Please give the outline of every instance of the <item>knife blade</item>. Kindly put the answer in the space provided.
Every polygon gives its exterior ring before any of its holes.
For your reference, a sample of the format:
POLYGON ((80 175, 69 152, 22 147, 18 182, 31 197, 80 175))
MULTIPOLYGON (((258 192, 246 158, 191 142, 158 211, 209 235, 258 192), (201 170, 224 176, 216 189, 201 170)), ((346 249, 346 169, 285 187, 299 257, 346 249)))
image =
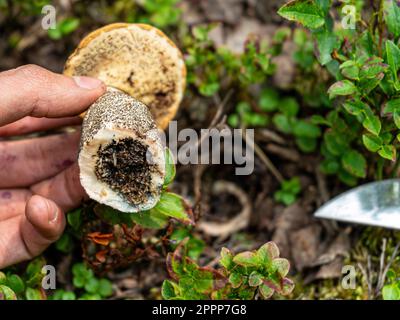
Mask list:
POLYGON ((400 179, 388 179, 365 184, 345 192, 327 202, 316 211, 314 216, 318 218, 331 219, 344 222, 360 224, 383 227, 393 229, 400 229, 400 179))

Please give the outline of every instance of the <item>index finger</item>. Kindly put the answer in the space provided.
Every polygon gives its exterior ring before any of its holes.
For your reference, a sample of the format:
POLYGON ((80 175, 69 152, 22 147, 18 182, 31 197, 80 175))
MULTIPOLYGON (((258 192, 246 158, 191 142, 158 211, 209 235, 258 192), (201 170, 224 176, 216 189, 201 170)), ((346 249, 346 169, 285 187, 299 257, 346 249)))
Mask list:
POLYGON ((45 69, 35 65, 27 65, 21 67, 0 73, 0 126, 13 122, 26 116, 56 118, 77 115, 85 110, 98 98, 107 90, 103 82, 97 79, 86 77, 69 77, 51 72, 45 69))

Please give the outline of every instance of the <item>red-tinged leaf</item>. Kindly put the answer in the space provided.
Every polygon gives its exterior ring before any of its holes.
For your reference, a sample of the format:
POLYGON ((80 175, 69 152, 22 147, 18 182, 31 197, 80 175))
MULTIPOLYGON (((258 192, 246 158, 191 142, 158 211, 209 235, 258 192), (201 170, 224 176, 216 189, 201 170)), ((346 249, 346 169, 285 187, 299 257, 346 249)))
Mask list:
POLYGON ((102 251, 98 251, 95 256, 96 256, 96 258, 99 262, 104 263, 106 260, 106 255, 108 251, 109 250, 100 250, 102 251))
POLYGON ((104 246, 108 246, 110 242, 113 238, 113 234, 111 233, 107 234, 103 234, 99 232, 95 232, 87 234, 87 238, 97 244, 103 245, 104 246))
POLYGON ((220 254, 221 258, 219 262, 222 266, 229 270, 234 264, 233 263, 233 256, 232 252, 228 249, 224 247, 223 247, 220 254))
POLYGON ((278 282, 277 282, 271 278, 266 278, 264 279, 263 280, 263 284, 267 286, 275 291, 280 291, 281 289, 281 284, 278 282))
POLYGON ((294 282, 288 278, 284 278, 283 280, 282 278, 281 291, 280 289, 279 293, 285 296, 290 294, 293 290, 295 286, 294 282))
POLYGON ((280 275, 280 276, 285 277, 288 273, 290 268, 290 264, 288 260, 283 258, 277 258, 273 260, 272 264, 273 266, 280 275))
POLYGON ((233 259, 234 262, 242 266, 249 267, 254 266, 258 266, 258 265, 260 261, 257 254, 255 252, 245 251, 247 252, 243 252, 236 255, 233 259))
POLYGON ((256 287, 261 285, 262 283, 262 275, 255 271, 254 271, 250 274, 248 282, 251 287, 256 287))
POLYGON ((274 259, 278 258, 280 253, 279 254, 279 249, 275 243, 271 241, 272 242, 268 242, 262 246, 257 250, 257 254, 259 258, 262 263, 267 264, 271 262, 274 259))
POLYGON ((229 283, 231 284, 233 288, 237 288, 240 287, 243 282, 244 278, 240 273, 232 273, 229 277, 229 283))
POLYGON ((166 260, 167 270, 172 279, 178 280, 180 275, 184 275, 184 267, 186 251, 185 247, 187 242, 189 241, 189 237, 187 237, 179 243, 174 252, 172 252, 168 253, 166 260))
POLYGON ((263 299, 268 299, 273 295, 274 291, 273 289, 272 289, 268 286, 264 284, 259 287, 259 292, 263 299))

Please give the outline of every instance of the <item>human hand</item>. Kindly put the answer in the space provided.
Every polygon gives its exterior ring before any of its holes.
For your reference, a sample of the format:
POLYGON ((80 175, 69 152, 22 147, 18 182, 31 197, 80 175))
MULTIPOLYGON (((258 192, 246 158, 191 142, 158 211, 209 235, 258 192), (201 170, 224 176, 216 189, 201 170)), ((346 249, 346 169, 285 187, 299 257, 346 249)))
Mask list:
POLYGON ((99 80, 85 77, 72 78, 50 72, 38 66, 28 65, 0 73, 0 141, 0 192, 0 269, 24 260, 32 259, 60 237, 65 226, 64 212, 77 207, 86 196, 79 182, 79 169, 76 163, 80 132, 69 133, 19 140, 6 140, 1 138, 56 128, 62 126, 79 124, 81 120, 77 116, 106 91, 105 85, 99 80))

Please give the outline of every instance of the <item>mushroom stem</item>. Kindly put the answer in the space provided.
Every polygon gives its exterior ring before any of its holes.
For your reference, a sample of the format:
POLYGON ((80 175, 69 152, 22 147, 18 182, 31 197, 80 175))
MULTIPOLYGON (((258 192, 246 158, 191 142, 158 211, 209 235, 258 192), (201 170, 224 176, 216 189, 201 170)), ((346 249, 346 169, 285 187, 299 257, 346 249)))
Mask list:
POLYGON ((154 120, 146 105, 117 89, 108 88, 107 92, 96 101, 88 110, 84 117, 78 163, 79 163, 81 184, 91 198, 99 202, 110 206, 122 212, 136 212, 150 209, 159 201, 165 174, 164 151, 159 133, 154 120))

